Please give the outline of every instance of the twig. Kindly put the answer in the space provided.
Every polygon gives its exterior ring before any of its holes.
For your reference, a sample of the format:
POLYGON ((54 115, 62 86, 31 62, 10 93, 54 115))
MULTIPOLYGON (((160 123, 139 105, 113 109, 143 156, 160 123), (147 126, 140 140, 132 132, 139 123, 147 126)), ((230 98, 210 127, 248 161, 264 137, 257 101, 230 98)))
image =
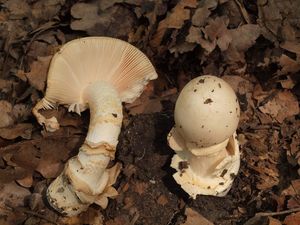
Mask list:
POLYGON ((35 212, 29 210, 21 209, 20 211, 26 214, 30 214, 29 215, 37 217, 46 221, 52 224, 57 225, 59 224, 54 221, 48 218, 47 217, 35 212))
POLYGON ((49 218, 48 218, 45 216, 33 211, 25 209, 20 207, 15 207, 17 208, 7 205, 8 204, 4 205, 7 207, 2 207, 0 206, 1 209, 5 209, 5 210, 14 212, 18 211, 29 215, 37 217, 46 221, 50 223, 55 225, 59 225, 59 224, 49 218))
POLYGON ((239 8, 242 15, 247 24, 251 24, 251 20, 249 15, 243 4, 243 2, 242 4, 239 0, 235 0, 235 2, 239 8))
POLYGON ((300 211, 300 207, 296 208, 291 209, 278 212, 260 212, 255 214, 255 216, 275 216, 280 215, 287 214, 295 212, 299 212, 300 211))

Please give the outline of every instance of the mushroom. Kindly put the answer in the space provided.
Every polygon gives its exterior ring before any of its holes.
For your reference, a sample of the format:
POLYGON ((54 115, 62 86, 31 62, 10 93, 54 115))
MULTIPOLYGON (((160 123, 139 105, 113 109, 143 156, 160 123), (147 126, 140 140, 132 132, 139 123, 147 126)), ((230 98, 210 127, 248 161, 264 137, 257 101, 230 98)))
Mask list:
POLYGON ((46 95, 33 109, 33 113, 40 124, 45 126, 48 131, 56 131, 59 127, 58 120, 54 117, 47 119, 39 113, 39 109, 49 109, 61 105, 68 107, 69 111, 75 112, 79 114, 86 109, 90 108, 90 120, 89 129, 84 144, 80 147, 78 155, 72 158, 67 162, 63 171, 50 185, 47 190, 47 198, 51 206, 58 211, 69 216, 75 215, 87 209, 90 204, 95 203, 106 209, 109 197, 113 197, 118 193, 112 186, 115 182, 121 167, 118 163, 113 168, 107 168, 110 160, 114 159, 118 138, 122 124, 122 102, 130 103, 139 97, 145 86, 149 81, 158 78, 155 70, 149 59, 137 48, 121 40, 105 37, 88 37, 71 41, 64 45, 53 57, 48 73, 46 95))
POLYGON ((174 115, 175 125, 171 130, 168 136, 168 141, 169 145, 176 153, 172 159, 171 166, 177 171, 173 176, 177 183, 181 185, 182 189, 195 199, 198 194, 219 196, 223 196, 227 194, 239 169, 240 163, 239 147, 235 132, 238 125, 240 113, 240 107, 235 93, 228 83, 220 78, 210 75, 204 75, 196 78, 190 81, 182 90, 176 102, 174 115))

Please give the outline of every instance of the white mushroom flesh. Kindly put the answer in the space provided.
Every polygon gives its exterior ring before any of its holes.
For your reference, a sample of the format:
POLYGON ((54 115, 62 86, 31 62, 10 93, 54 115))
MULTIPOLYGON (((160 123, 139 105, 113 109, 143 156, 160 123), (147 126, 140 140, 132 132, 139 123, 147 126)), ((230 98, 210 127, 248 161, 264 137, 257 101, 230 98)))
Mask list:
POLYGON ((240 162, 239 148, 235 133, 239 122, 240 110, 239 104, 236 96, 232 88, 223 80, 217 77, 209 75, 205 75, 196 78, 192 80, 185 86, 180 94, 176 103, 174 116, 175 118, 175 125, 170 132, 168 136, 168 141, 169 145, 176 153, 173 158, 171 165, 177 171, 174 175, 175 179, 188 194, 194 198, 199 194, 210 195, 223 196, 228 192, 237 173, 239 168, 240 162))
POLYGON ((117 39, 104 37, 91 37, 74 40, 66 44, 56 53, 51 62, 48 75, 46 95, 34 108, 33 112, 39 123, 44 125, 49 132, 59 129, 59 124, 55 117, 48 119, 41 115, 39 110, 52 108, 59 104, 65 105, 69 110, 79 114, 87 108, 90 108, 90 121, 89 128, 85 142, 81 147, 78 155, 68 161, 63 171, 49 187, 47 191, 47 195, 50 205, 58 211, 69 216, 75 215, 87 209, 90 204, 95 203, 104 208, 108 205, 108 197, 113 197, 117 195, 117 191, 112 186, 116 180, 121 167, 118 163, 113 168, 107 168, 110 161, 114 157, 123 118, 122 111, 122 102, 132 102, 140 95, 147 83, 157 77, 155 70, 148 58, 139 50, 133 46, 123 41, 117 39))

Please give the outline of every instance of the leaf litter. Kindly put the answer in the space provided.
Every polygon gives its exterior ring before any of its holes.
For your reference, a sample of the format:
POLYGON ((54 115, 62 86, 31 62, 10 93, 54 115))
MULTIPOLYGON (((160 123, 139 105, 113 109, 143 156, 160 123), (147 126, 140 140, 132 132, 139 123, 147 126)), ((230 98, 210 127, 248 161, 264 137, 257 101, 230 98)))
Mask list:
POLYGON ((196 220, 200 224, 252 224, 256 223, 274 225, 285 224, 290 225, 299 224, 300 153, 300 134, 299 109, 300 87, 299 80, 300 62, 299 1, 260 0, 256 2, 234 0, 204 1, 187 0, 165 1, 136 0, 69 1, 62 0, 36 1, 7 0, 1 1, 0 22, 1 43, 0 62, 0 152, 1 224, 107 224, 111 225, 126 224, 193 224, 196 220), (47 185, 61 172, 66 161, 77 153, 87 131, 89 116, 85 111, 81 117, 69 113, 62 107, 43 113, 49 118, 56 115, 62 127, 54 133, 49 133, 39 126, 31 114, 31 110, 45 90, 47 72, 52 55, 66 42, 76 38, 91 35, 102 35, 116 37, 130 42, 147 54, 157 69, 160 78, 149 85, 140 98, 133 103, 125 105, 125 116, 116 160, 123 164, 124 170, 116 184, 119 194, 116 199, 110 201, 107 209, 103 210, 94 205, 77 217, 65 218, 52 211, 43 201, 47 185), (241 108, 241 116, 238 131, 241 149, 241 168, 230 192, 224 199, 207 196, 198 196, 196 200, 190 200, 172 179, 168 161, 173 153, 166 144, 165 138, 173 123, 173 110, 179 92, 191 78, 208 73, 221 77, 231 84, 238 96, 241 108))

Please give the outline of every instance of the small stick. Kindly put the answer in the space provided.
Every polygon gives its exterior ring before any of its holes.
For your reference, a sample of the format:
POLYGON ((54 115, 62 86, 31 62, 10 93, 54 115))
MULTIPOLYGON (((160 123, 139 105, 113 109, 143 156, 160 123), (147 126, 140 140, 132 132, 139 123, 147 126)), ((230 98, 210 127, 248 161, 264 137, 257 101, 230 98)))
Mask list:
POLYGON ((34 216, 44 220, 55 225, 59 225, 54 221, 53 221, 45 216, 42 215, 38 213, 28 210, 21 210, 23 213, 28 214, 32 216, 34 216))
POLYGON ((255 214, 255 216, 275 216, 280 215, 287 214, 300 211, 300 207, 296 208, 291 209, 278 212, 260 212, 255 214))

